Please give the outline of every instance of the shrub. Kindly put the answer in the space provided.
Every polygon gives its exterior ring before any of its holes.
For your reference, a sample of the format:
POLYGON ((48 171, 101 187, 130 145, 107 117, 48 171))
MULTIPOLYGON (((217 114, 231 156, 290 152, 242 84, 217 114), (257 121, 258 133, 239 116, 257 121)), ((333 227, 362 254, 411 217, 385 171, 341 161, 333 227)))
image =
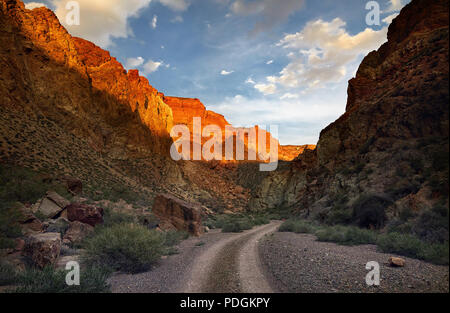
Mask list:
POLYGON ((63 185, 57 183, 53 183, 52 180, 45 179, 43 174, 24 167, 13 166, 4 164, 0 164, 0 186, 3 186, 0 190, 0 199, 3 199, 0 203, 0 209, 7 207, 12 203, 18 202, 25 203, 27 202, 34 203, 40 198, 49 190, 53 190, 62 196, 70 200, 71 196, 63 185))
POLYGON ((110 227, 114 225, 121 224, 130 224, 135 222, 135 218, 133 215, 115 211, 109 208, 104 210, 104 215, 103 217, 104 221, 103 226, 106 227, 110 227))
POLYGON ((4 286, 12 284, 16 281, 17 277, 17 274, 13 266, 9 264, 2 262, 0 262, 0 286, 4 286))
POLYGON ((100 229, 92 238, 86 240, 86 252, 84 256, 87 264, 95 266, 104 266, 113 270, 117 270, 134 273, 148 270, 158 261, 165 251, 165 238, 163 234, 140 225, 126 224, 119 224, 109 227, 100 229))
POLYGON ((311 233, 315 230, 314 226, 307 222, 306 221, 298 220, 291 219, 286 221, 280 226, 278 231, 281 232, 286 232, 305 233, 311 233))
POLYGON ((22 233, 19 225, 19 221, 22 216, 17 207, 13 206, 2 208, 0 208, 0 249, 10 248, 14 247, 14 238, 20 237, 22 233))
POLYGON ((448 241, 441 244, 433 244, 427 243, 412 235, 408 234, 390 233, 378 236, 377 245, 380 250, 384 252, 394 253, 431 262, 437 264, 448 264, 449 254, 449 246, 448 241))
POLYGON ((164 242, 165 246, 170 247, 176 245, 181 242, 181 241, 186 239, 189 238, 189 233, 182 231, 171 230, 164 233, 164 242))
POLYGON ((108 271, 95 267, 89 267, 85 269, 81 268, 80 273, 80 286, 68 286, 65 281, 67 272, 63 270, 56 270, 51 267, 47 267, 42 270, 30 268, 18 276, 17 281, 18 287, 11 291, 17 293, 101 293, 110 292, 110 289, 107 283, 108 271))
POLYGON ((392 204, 391 200, 385 196, 381 195, 363 195, 358 198, 353 205, 353 220, 361 227, 367 228, 372 227, 379 229, 383 227, 386 219, 385 210, 386 207, 392 204))
POLYGON ((228 221, 224 224, 222 228, 222 232, 242 232, 242 231, 251 229, 254 225, 253 226, 252 222, 247 219, 238 219, 236 220, 232 220, 228 221))
POLYGON ((426 211, 421 214, 417 220, 413 225, 412 230, 419 238, 428 242, 438 242, 442 243, 449 240, 449 211, 448 207, 437 205, 430 210, 426 211))
POLYGON ((376 244, 377 234, 373 231, 352 226, 335 226, 331 227, 319 228, 315 233, 319 241, 329 242, 333 242, 344 245, 376 244))

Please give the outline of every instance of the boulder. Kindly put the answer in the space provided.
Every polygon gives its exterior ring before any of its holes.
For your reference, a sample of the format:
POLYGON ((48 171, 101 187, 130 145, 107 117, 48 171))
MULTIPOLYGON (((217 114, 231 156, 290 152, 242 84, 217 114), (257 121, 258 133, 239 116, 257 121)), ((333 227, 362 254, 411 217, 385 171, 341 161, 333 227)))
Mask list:
POLYGON ((198 236, 202 234, 203 230, 201 222, 201 207, 198 205, 191 204, 168 194, 159 194, 154 201, 153 212, 161 221, 161 228, 174 228, 182 231, 186 231, 193 235, 198 236))
POLYGON ((22 231, 22 234, 27 235, 42 232, 44 228, 42 223, 41 222, 31 211, 31 209, 26 207, 22 205, 17 209, 20 211, 21 215, 20 214, 19 224, 22 231))
POLYGON ((401 258, 397 257, 390 257, 388 261, 390 266, 395 267, 404 267, 405 265, 405 260, 401 258))
POLYGON ((67 206, 64 210, 66 212, 68 220, 72 222, 77 221, 94 226, 103 223, 103 217, 104 209, 85 204, 74 203, 67 206))
POLYGON ((59 218, 55 220, 51 220, 48 222, 48 226, 46 230, 46 232, 51 232, 64 234, 67 230, 69 227, 69 222, 66 218, 62 217, 59 217, 59 218))
POLYGON ((54 265, 56 262, 60 254, 61 244, 61 237, 60 233, 44 233, 28 236, 25 241, 25 245, 23 251, 23 255, 31 259, 36 266, 43 268, 48 265, 54 265))
POLYGON ((48 218, 53 218, 59 215, 63 208, 70 204, 70 202, 55 192, 54 191, 51 191, 47 192, 46 197, 41 200, 39 205, 38 212, 39 212, 43 215, 48 218))
POLYGON ((70 243, 74 243, 82 241, 85 237, 94 231, 94 227, 88 224, 82 223, 78 221, 75 221, 70 223, 69 227, 63 238, 63 243, 67 244, 70 243))

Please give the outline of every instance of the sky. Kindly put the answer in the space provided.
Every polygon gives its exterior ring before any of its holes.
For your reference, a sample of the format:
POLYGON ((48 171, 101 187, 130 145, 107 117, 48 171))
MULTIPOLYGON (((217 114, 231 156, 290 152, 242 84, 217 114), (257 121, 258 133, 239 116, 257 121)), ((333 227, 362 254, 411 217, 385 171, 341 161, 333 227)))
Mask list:
POLYGON ((149 79, 150 84, 166 95, 195 98, 199 98, 207 108, 224 115, 235 127, 278 125, 278 136, 281 144, 317 144, 321 130, 345 112, 348 80, 354 77, 361 61, 368 52, 378 49, 387 39, 387 28, 392 20, 409 0, 384 0, 374 1, 352 0, 162 0, 77 0, 80 10, 80 25, 68 25, 72 19, 67 16, 74 12, 73 0, 42 0, 38 2, 25 1, 27 9, 45 5, 55 11, 60 21, 71 34, 91 41, 110 52, 128 69, 139 69, 140 73, 149 79), (380 8, 379 25, 373 24, 373 9, 380 8), (372 18, 367 21, 368 13, 372 18))

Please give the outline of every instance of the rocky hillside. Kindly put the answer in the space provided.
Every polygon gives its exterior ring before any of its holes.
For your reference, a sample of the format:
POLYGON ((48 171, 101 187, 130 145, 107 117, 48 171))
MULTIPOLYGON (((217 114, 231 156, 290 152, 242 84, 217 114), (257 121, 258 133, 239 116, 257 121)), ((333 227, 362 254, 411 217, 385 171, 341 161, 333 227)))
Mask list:
POLYGON ((0 100, 0 159, 3 164, 30 168, 56 177, 63 174, 79 178, 83 181, 87 195, 96 198, 118 197, 148 203, 160 192, 170 192, 182 198, 212 204, 219 209, 245 207, 248 196, 234 181, 233 173, 214 169, 210 165, 177 163, 169 157, 171 143, 170 130, 174 124, 172 108, 164 102, 164 95, 151 86, 146 78, 140 76, 137 70, 126 71, 120 63, 106 51, 83 39, 72 37, 60 24, 53 12, 45 7, 27 11, 20 0, 0 0, 0 7, 0 100), (240 199, 232 195, 240 193, 240 199))
POLYGON ((317 148, 313 151, 309 150, 292 163, 280 167, 278 171, 267 175, 261 183, 262 188, 254 191, 250 206, 255 209, 287 207, 307 216, 329 223, 358 222, 361 226, 382 227, 388 222, 401 217, 416 218, 438 204, 448 208, 449 110, 448 16, 449 4, 448 0, 433 1, 415 0, 405 7, 389 27, 388 40, 378 51, 371 52, 363 61, 358 70, 356 77, 349 82, 347 107, 345 114, 322 131, 317 148))

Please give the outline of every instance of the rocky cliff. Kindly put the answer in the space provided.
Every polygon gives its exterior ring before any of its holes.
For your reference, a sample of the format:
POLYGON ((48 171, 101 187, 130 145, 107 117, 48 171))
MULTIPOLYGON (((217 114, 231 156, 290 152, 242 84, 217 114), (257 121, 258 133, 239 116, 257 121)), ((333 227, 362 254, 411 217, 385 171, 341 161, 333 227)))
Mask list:
POLYGON ((301 155, 293 164, 289 164, 270 174, 261 182, 262 189, 255 190, 250 204, 254 209, 282 207, 293 209, 305 216, 313 217, 325 222, 354 222, 357 218, 362 226, 375 225, 382 226, 388 220, 392 220, 404 212, 410 212, 414 216, 438 204, 448 207, 448 155, 449 113, 448 14, 449 4, 448 0, 434 1, 414 0, 405 7, 389 27, 388 40, 378 51, 371 52, 362 62, 355 77, 349 82, 347 107, 344 115, 323 130, 316 150, 301 155), (358 216, 361 207, 366 207, 369 211, 381 213, 378 217, 375 213, 362 223, 358 216))
POLYGON ((234 171, 205 164, 176 163, 169 157, 171 142, 170 131, 174 123, 188 124, 192 120, 191 116, 200 116, 206 124, 213 123, 224 127, 227 123, 223 116, 207 110, 198 100, 167 97, 151 86, 146 78, 140 76, 137 70, 126 71, 122 65, 106 51, 85 40, 71 36, 61 25, 53 12, 45 7, 27 10, 20 0, 0 0, 0 93, 0 161, 18 166, 29 167, 51 174, 67 174, 80 178, 86 186, 85 191, 92 196, 100 198, 111 196, 134 198, 151 201, 156 193, 169 192, 189 201, 198 201, 218 209, 241 210, 247 206, 248 193, 236 183, 234 171))

